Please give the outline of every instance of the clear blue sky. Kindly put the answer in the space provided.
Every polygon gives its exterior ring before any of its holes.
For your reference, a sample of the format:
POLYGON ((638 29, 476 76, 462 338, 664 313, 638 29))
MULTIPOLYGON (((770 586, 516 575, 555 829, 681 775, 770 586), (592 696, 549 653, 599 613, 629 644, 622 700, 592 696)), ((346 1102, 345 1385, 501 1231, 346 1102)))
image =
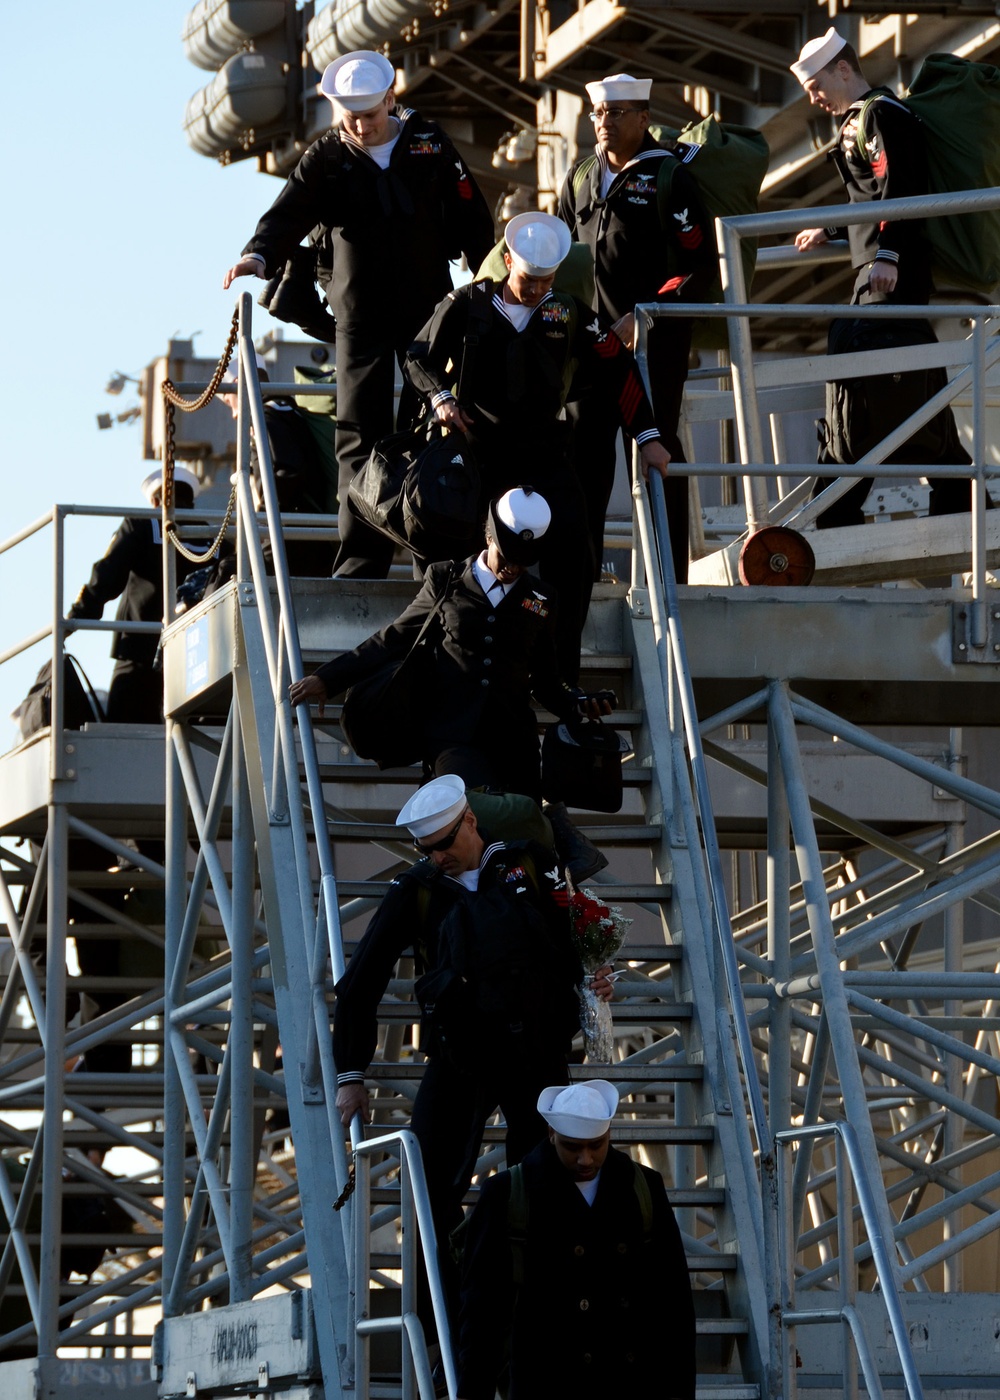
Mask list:
MULTIPOLYGON (((141 504, 137 485, 154 464, 142 461, 138 425, 97 431, 96 413, 122 411, 135 397, 109 398, 103 388, 114 370, 134 374, 165 349, 169 336, 200 332, 195 345, 206 356, 222 352, 236 295, 221 291, 221 280, 280 185, 247 162, 225 169, 188 148, 182 128, 185 103, 211 76, 186 60, 179 33, 193 0, 104 0, 88 5, 75 0, 7 0, 3 7, 4 42, 0 59, 0 101, 6 152, 2 175, 4 217, 0 220, 3 326, 0 372, 0 538, 5 539, 57 503, 141 504)), ((52 603, 50 529, 34 547, 0 556, 0 652, 49 621, 52 603)), ((67 543, 67 601, 71 600, 114 531, 114 520, 71 526, 67 543)), ((16 737, 7 716, 26 690, 46 654, 40 647, 0 668, 0 752, 16 737)), ((73 639, 95 685, 106 685, 111 666, 108 636, 73 639)), ((255 333, 274 324, 255 307, 255 333)))

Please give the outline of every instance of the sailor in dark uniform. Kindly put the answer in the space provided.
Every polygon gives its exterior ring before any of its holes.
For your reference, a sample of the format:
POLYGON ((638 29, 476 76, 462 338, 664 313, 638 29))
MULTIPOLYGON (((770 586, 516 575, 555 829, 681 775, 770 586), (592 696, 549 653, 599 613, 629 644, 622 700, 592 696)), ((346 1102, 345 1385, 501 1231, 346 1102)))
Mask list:
POLYGON ((487 498, 528 479, 544 494, 552 510, 553 526, 542 541, 538 559, 542 584, 559 592, 561 616, 558 653, 561 673, 568 681, 577 679, 580 641, 594 579, 594 560, 587 530, 585 497, 570 457, 570 434, 564 411, 574 371, 579 372, 639 445, 643 474, 652 469, 665 474, 670 457, 663 446, 631 354, 593 311, 574 296, 552 290, 556 272, 572 242, 563 221, 546 214, 528 213, 511 220, 505 231, 507 278, 499 284, 485 279, 453 291, 439 306, 408 353, 404 370, 414 387, 427 398, 438 420, 468 437, 482 469, 487 498))
MULTIPOLYGON (((808 42, 791 68, 812 105, 842 121, 836 144, 831 154, 851 204, 925 195, 930 191, 925 134, 918 117, 887 88, 872 88, 861 69, 857 53, 832 26, 823 35, 808 42)), ((933 288, 931 251, 922 220, 882 220, 876 223, 851 225, 846 229, 804 229, 797 234, 794 245, 801 251, 822 245, 832 237, 848 237, 856 280, 851 304, 928 304, 933 288)), ((971 461, 960 440, 950 407, 934 417, 920 441, 925 445, 921 462, 962 465, 971 461)), ((864 523, 864 504, 875 478, 865 477, 817 518, 818 529, 864 523)), ((968 480, 930 477, 930 515, 943 515, 968 511, 971 505, 971 486, 968 480)), ((905 326, 924 343, 937 341, 930 321, 908 321, 905 326)), ((947 383, 944 368, 926 372, 928 397, 947 383)), ((885 403, 882 436, 902 420, 892 416, 894 405, 885 403)), ((885 459, 905 463, 914 459, 912 442, 885 459)), ((844 323, 833 322, 830 330, 831 350, 844 323)), ((825 489, 835 477, 818 477, 814 495, 825 489)))
POLYGON ((462 1303, 458 1349, 458 1393, 466 1400, 493 1400, 501 1374, 506 1373, 509 1400, 533 1400, 558 1395, 694 1400, 696 1389, 696 1335, 694 1306, 683 1242, 659 1174, 610 1146, 612 1118, 618 1106, 618 1089, 602 1079, 565 1087, 563 1079, 542 1090, 536 1108, 548 1125, 547 1139, 525 1156, 519 1169, 488 1178, 469 1222, 463 1255, 462 1303))
MULTIPOLYGON (((714 231, 697 183, 686 162, 700 147, 666 148, 649 134, 651 80, 620 73, 586 84, 597 145, 572 165, 560 193, 559 212, 575 239, 592 249, 595 275, 595 307, 629 348, 634 348, 634 309, 637 304, 704 301, 719 270, 714 231)), ((580 394, 568 407, 574 430, 574 458, 587 490, 590 526, 600 566, 605 517, 614 481, 618 422, 609 407, 592 394, 580 394)), ((673 317, 654 321, 647 340, 651 399, 663 441, 675 465, 685 460, 677 429, 691 350, 693 320, 673 317)), ((688 478, 674 474, 664 483, 675 572, 679 582, 686 581, 688 561, 688 478)))
MULTIPOLYGON (((334 270, 325 291, 336 319, 337 419, 341 543, 335 568, 338 576, 386 577, 392 559, 393 543, 352 515, 347 488, 377 440, 391 433, 395 365, 435 306, 452 286, 449 263, 463 254, 476 267, 494 243, 493 218, 465 163, 441 128, 409 109, 394 110, 395 67, 378 52, 358 51, 341 56, 324 71, 321 90, 334 104, 336 124, 308 148, 237 262, 224 277, 224 288, 240 275, 274 276, 314 227, 329 235, 334 270)), ((399 411, 400 427, 406 427, 412 410, 412 395, 404 395, 399 411)))
MULTIPOLYGON (((105 605, 120 596, 117 621, 163 622, 163 567, 161 521, 156 518, 125 518, 112 539, 104 556, 94 564, 89 582, 80 591, 66 616, 71 619, 101 619, 105 605)), ((109 722, 159 724, 162 720, 163 687, 161 673, 154 665, 159 639, 154 633, 113 633, 112 654, 115 660, 106 709, 109 722)), ((179 465, 174 468, 174 501, 177 509, 190 509, 201 484, 193 472, 179 465)), ((140 487, 152 507, 160 506, 163 472, 159 468, 147 476, 140 487)), ((176 562, 178 584, 198 566, 178 552, 176 562)))
POLYGON ((510 491, 490 505, 486 531, 487 546, 481 553, 458 564, 431 564, 418 594, 395 622, 290 688, 291 702, 324 701, 409 653, 427 617, 443 593, 447 595, 440 611, 440 634, 425 665, 426 706, 421 726, 422 757, 427 774, 456 773, 471 787, 486 786, 542 798, 536 718, 530 696, 562 719, 611 713, 607 697, 589 695, 560 677, 556 656, 556 595, 526 570, 537 558, 552 517, 545 499, 528 486, 510 491))

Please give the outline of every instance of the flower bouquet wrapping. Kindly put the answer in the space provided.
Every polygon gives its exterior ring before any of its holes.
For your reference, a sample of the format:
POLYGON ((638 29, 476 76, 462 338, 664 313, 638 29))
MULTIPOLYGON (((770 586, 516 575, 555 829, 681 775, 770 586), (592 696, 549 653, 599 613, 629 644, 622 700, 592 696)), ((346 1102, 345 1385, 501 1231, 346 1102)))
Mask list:
POLYGON ((628 928, 634 920, 624 916, 620 907, 606 905, 597 900, 589 889, 574 891, 568 902, 572 934, 586 976, 578 991, 581 1007, 581 1020, 587 1057, 590 1062, 610 1062, 613 1043, 613 1028, 610 1004, 597 996, 593 989, 593 974, 612 961, 622 946, 628 928))

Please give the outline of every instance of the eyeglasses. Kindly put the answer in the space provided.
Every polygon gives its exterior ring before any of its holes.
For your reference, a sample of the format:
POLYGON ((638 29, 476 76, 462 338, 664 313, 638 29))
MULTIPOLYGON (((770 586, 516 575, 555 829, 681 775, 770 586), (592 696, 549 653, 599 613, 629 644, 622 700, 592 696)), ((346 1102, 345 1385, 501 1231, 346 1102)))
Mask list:
POLYGON ((454 843, 464 819, 465 813, 470 809, 466 807, 454 825, 444 837, 433 843, 423 844, 418 840, 414 839, 413 844, 416 850, 423 855, 443 852, 449 849, 454 843))
POLYGON ((624 117, 638 110, 634 108, 612 107, 602 110, 595 110, 588 113, 589 120, 596 125, 605 120, 619 121, 624 117))

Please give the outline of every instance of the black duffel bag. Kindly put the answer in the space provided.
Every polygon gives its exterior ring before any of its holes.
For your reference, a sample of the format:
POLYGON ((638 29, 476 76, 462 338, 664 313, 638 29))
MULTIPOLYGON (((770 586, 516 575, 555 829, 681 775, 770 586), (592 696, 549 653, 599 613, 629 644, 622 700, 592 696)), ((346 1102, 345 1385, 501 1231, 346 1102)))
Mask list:
POLYGON ((584 720, 571 724, 560 722, 549 725, 544 734, 542 745, 542 790, 549 802, 561 801, 571 807, 611 813, 620 811, 623 799, 622 758, 630 746, 619 733, 599 720, 584 720))
POLYGON ((410 662, 412 652, 402 660, 388 663, 378 671, 350 687, 345 696, 341 714, 341 727, 349 745, 358 757, 375 761, 380 769, 409 765, 419 760, 421 753, 424 683, 420 668, 410 662))
POLYGON ((433 681, 429 673, 436 633, 433 629, 454 581, 454 569, 450 568, 441 594, 436 600, 409 652, 400 659, 386 662, 378 671, 354 684, 347 690, 341 710, 341 728, 348 743, 358 757, 375 761, 380 769, 409 765, 421 759, 426 704, 433 693, 433 681))
POLYGON ((349 500, 355 514, 369 526, 410 551, 424 564, 446 559, 466 557, 481 540, 480 473, 470 449, 461 436, 449 433, 431 418, 412 430, 381 439, 349 485, 349 500))
MULTIPOLYGON (((81 729, 86 723, 106 721, 103 708, 80 662, 66 651, 63 656, 63 729, 81 729)), ((24 739, 50 726, 52 698, 52 659, 44 663, 27 695, 12 714, 24 739)))

